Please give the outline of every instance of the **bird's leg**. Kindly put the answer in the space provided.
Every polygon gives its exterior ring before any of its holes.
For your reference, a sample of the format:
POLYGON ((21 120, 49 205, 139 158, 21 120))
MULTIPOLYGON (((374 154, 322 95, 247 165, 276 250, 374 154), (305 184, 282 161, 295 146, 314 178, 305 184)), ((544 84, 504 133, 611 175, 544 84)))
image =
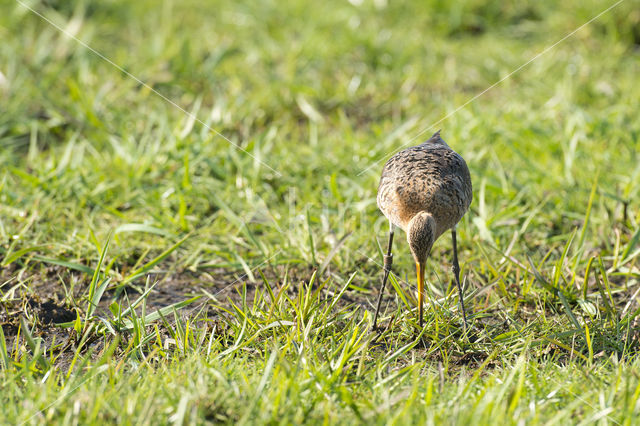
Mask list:
POLYGON ((453 261, 453 271, 455 279, 459 293, 459 297, 463 318, 464 325, 464 329, 465 333, 467 329, 467 322, 465 308, 464 303, 463 292, 459 277, 460 273, 460 269, 458 261, 457 250, 456 231, 455 226, 452 230, 453 261))
POLYGON ((377 320, 386 284, 389 275, 391 270, 393 259, 392 251, 392 247, 394 232, 394 225, 390 223, 390 228, 387 253, 384 256, 383 276, 382 285, 379 296, 376 309, 374 316, 373 329, 375 330, 377 327, 377 320))

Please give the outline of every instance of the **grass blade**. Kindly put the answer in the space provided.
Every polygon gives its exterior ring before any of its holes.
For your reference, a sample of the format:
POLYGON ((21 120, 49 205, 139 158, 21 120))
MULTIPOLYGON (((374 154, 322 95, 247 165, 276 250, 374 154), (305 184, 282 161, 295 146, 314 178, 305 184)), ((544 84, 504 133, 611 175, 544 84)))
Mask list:
MULTIPOLYGON (((143 321, 145 325, 149 324, 156 321, 171 312, 189 305, 198 300, 202 297, 202 295, 198 295, 183 301, 175 303, 157 310, 143 317, 143 321)), ((124 326, 121 330, 129 330, 133 328, 134 324, 130 319, 126 318, 123 321, 124 326)))
POLYGON ((37 246, 27 247, 19 250, 13 253, 7 254, 1 265, 3 267, 7 266, 26 254, 34 251, 42 249, 48 247, 45 245, 35 245, 37 246))
MULTIPOLYGON (((108 248, 111 238, 113 232, 110 232, 101 251, 99 260, 97 265, 94 271, 92 279, 89 286, 89 305, 87 308, 85 319, 85 324, 93 313, 98 304, 99 298, 96 301, 96 295, 99 293, 100 298, 104 292, 102 288, 102 292, 98 292, 97 286, 100 273, 108 248)), ((108 284, 108 280, 104 281, 108 284)))
POLYGON ((141 267, 137 269, 127 276, 118 287, 119 288, 135 280, 146 273, 180 247, 192 234, 188 234, 177 242, 172 246, 167 249, 155 258, 141 267))

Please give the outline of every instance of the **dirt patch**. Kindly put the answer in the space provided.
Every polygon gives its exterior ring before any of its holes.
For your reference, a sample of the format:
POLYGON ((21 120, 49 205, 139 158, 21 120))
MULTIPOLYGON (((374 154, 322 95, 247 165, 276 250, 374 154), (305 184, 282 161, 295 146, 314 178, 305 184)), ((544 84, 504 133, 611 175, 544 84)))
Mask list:
MULTIPOLYGON (((80 344, 80 336, 68 325, 86 313, 88 288, 91 276, 61 267, 41 264, 28 270, 19 270, 11 266, 0 271, 0 325, 7 341, 8 351, 17 351, 25 345, 23 323, 27 325, 34 337, 39 337, 56 364, 64 368, 68 367, 80 344)), ((226 315, 219 307, 229 308, 231 303, 242 305, 242 286, 246 284, 246 300, 250 306, 258 290, 266 290, 258 270, 254 280, 249 280, 243 271, 231 271, 223 269, 210 269, 205 271, 181 271, 151 275, 150 282, 157 282, 145 300, 145 310, 147 314, 198 295, 204 295, 200 300, 178 311, 180 315, 199 321, 206 319, 202 326, 207 327, 214 323, 224 327, 221 315, 226 315), (205 313, 202 317, 195 317, 195 313, 205 313)), ((475 368, 484 363, 491 350, 493 339, 500 336, 505 339, 518 328, 535 327, 540 318, 540 305, 533 300, 522 299, 516 312, 506 313, 499 309, 483 309, 476 305, 472 333, 466 338, 456 334, 453 338, 462 343, 450 346, 449 361, 451 368, 475 368)), ((283 287, 283 279, 292 284, 287 287, 287 294, 292 300, 297 297, 301 282, 306 285, 313 274, 313 267, 287 268, 262 270, 275 294, 283 287)), ((144 289, 144 279, 122 290, 111 289, 106 292, 97 308, 97 314, 104 318, 114 318, 108 307, 115 301, 124 309, 139 298, 144 289)), ((592 340, 598 343, 604 354, 621 351, 617 347, 638 348, 640 339, 640 324, 635 319, 621 341, 592 331, 592 340)), ((538 348, 533 351, 543 357, 552 355, 553 360, 575 357, 574 349, 583 353, 580 336, 567 335, 566 339, 558 337, 563 346, 555 347, 541 337, 538 348)), ((374 292, 346 291, 337 303, 337 308, 372 310, 377 299, 377 281, 370 281, 374 292)), ((399 331, 398 319, 392 318, 379 325, 392 330, 387 336, 373 342, 372 350, 385 353, 401 339, 408 344, 416 337, 399 331)), ((108 339, 95 332, 92 340, 83 342, 80 354, 90 351, 97 356, 108 344, 108 339)), ((435 362, 440 362, 441 353, 429 350, 439 339, 414 347, 413 352, 435 362)), ((567 319, 560 305, 547 300, 543 306, 547 320, 567 319)), ((616 308, 621 309, 629 300, 628 292, 620 291, 615 297, 616 308)), ((339 290, 335 285, 322 291, 320 299, 330 301, 339 290)), ((394 292, 387 288, 383 301, 383 307, 397 302, 394 292)), ((170 332, 158 323, 162 338, 170 337, 170 332)), ((325 278, 316 280, 316 288, 325 278)), ((633 301, 631 310, 638 308, 633 301)))
POLYGON ((35 311, 36 315, 43 324, 57 324, 70 322, 76 319, 76 313, 73 311, 62 306, 59 306, 51 300, 47 300, 43 302, 39 302, 32 300, 28 300, 29 307, 35 311))
MULTIPOLYGON (((58 266, 40 265, 29 270, 20 269, 10 266, 0 271, 0 324, 10 353, 25 345, 23 324, 27 325, 33 337, 41 338, 48 355, 52 354, 57 365, 64 369, 68 367, 80 344, 81 337, 76 333, 71 325, 79 315, 83 320, 88 303, 88 289, 91 277, 86 274, 58 266)), ((156 282, 154 288, 145 298, 144 307, 146 314, 199 295, 205 295, 200 300, 179 310, 179 315, 192 316, 197 312, 203 312, 205 318, 214 320, 222 313, 215 305, 228 307, 231 302, 240 304, 243 298, 239 289, 246 283, 246 303, 251 303, 257 290, 265 285, 256 270, 257 280, 250 281, 243 271, 232 271, 221 269, 211 269, 206 271, 184 271, 151 275, 150 282, 156 282)), ((144 279, 123 289, 112 288, 106 291, 95 313, 105 318, 114 318, 108 307, 115 301, 124 310, 138 299, 144 291, 144 279)), ((289 282, 297 284, 289 286, 289 296, 294 297, 300 282, 307 283, 314 271, 310 267, 296 270, 263 270, 274 292, 283 284, 278 280, 286 275, 289 282)), ((91 351, 97 356, 107 345, 107 339, 95 335, 91 341, 83 342, 81 353, 91 351)), ((161 334, 170 337, 162 324, 158 324, 161 334)), ((354 297, 347 297, 341 304, 350 304, 354 297)), ((139 314, 142 308, 141 304, 135 309, 139 314)))

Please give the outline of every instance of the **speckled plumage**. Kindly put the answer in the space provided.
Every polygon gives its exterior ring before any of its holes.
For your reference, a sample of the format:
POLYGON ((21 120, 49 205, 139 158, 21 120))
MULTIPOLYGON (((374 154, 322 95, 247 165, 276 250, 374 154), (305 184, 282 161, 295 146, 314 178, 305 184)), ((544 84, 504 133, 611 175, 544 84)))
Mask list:
POLYGON ((469 171, 465 161, 442 140, 438 131, 428 140, 420 145, 408 148, 395 154, 384 166, 377 194, 377 204, 382 213, 395 225, 407 232, 408 223, 419 212, 428 212, 433 218, 436 225, 434 241, 444 232, 457 224, 468 209, 472 199, 472 186, 469 171))
POLYGON ((377 205, 392 224, 389 236, 388 251, 384 258, 384 275, 374 319, 375 328, 385 285, 392 266, 392 244, 395 225, 406 232, 408 243, 416 264, 418 287, 418 312, 420 327, 423 320, 423 289, 426 261, 435 240, 447 230, 452 228, 453 270, 459 293, 465 329, 467 325, 462 288, 459 278, 460 269, 458 264, 455 226, 467 211, 472 201, 472 186, 469 170, 463 158, 449 147, 441 137, 439 130, 428 140, 422 144, 401 151, 392 157, 384 166, 377 194, 377 205))

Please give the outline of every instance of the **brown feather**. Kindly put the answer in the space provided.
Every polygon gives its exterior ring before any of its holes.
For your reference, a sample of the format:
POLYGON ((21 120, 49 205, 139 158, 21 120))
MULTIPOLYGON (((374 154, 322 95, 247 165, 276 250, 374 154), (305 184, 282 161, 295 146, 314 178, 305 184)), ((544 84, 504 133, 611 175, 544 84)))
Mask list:
POLYGON ((447 145, 438 132, 422 144, 397 152, 384 166, 378 190, 377 201, 378 206, 385 216, 395 225, 406 231, 409 221, 419 212, 429 213, 434 219, 436 226, 434 241, 444 232, 457 224, 468 209, 472 199, 472 186, 469 171, 464 159, 447 145))

